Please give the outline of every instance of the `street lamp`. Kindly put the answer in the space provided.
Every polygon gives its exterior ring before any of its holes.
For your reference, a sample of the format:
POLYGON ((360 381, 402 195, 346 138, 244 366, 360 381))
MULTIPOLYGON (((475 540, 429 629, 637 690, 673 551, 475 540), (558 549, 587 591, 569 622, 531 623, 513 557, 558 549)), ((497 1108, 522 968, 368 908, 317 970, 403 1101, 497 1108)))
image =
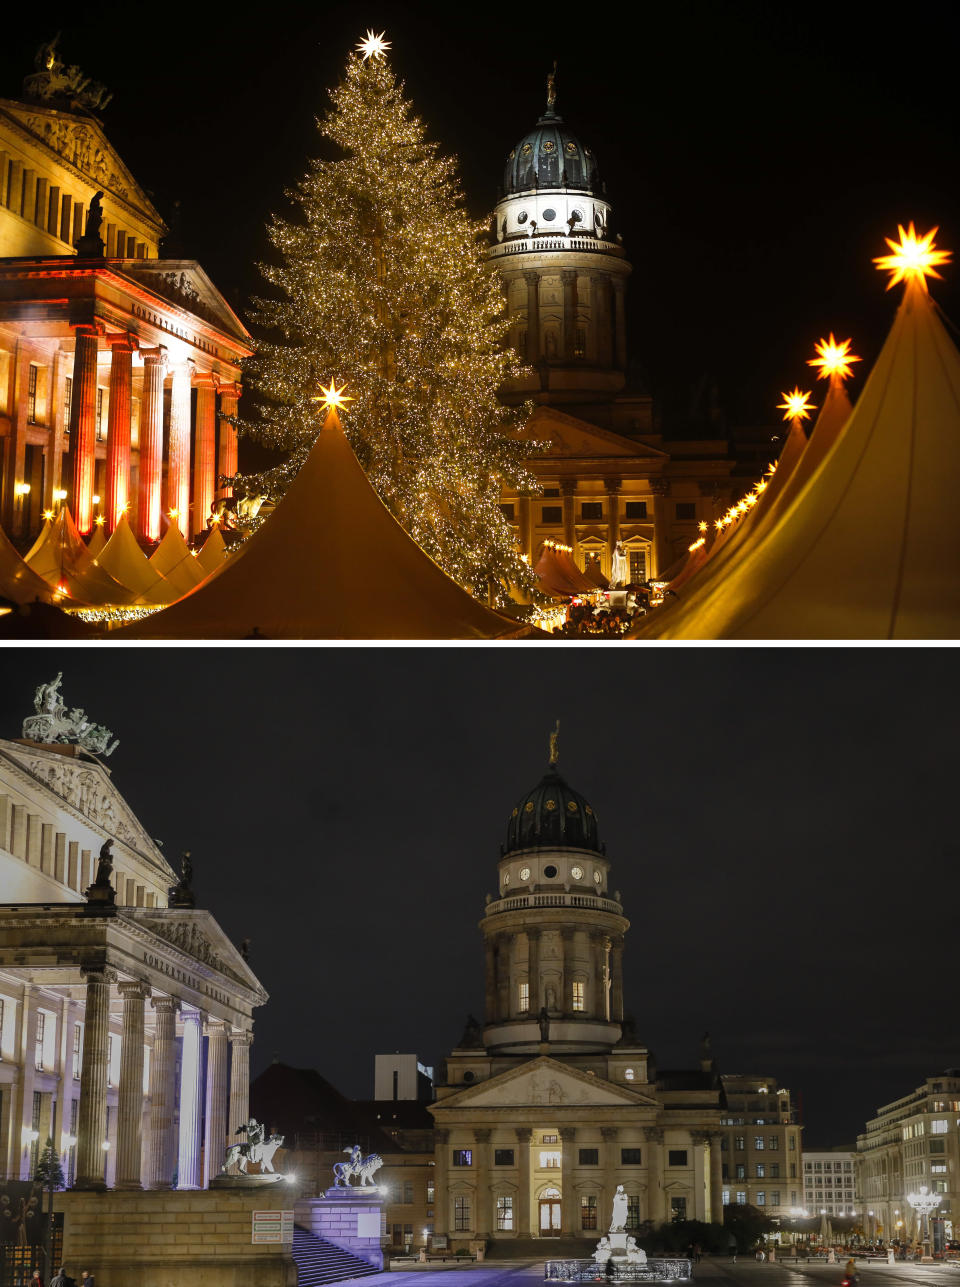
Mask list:
POLYGON ((930 1194, 928 1187, 923 1185, 917 1193, 906 1194, 907 1200, 922 1219, 922 1239, 923 1247, 922 1262, 932 1262, 929 1228, 929 1213, 940 1205, 940 1194, 930 1194))

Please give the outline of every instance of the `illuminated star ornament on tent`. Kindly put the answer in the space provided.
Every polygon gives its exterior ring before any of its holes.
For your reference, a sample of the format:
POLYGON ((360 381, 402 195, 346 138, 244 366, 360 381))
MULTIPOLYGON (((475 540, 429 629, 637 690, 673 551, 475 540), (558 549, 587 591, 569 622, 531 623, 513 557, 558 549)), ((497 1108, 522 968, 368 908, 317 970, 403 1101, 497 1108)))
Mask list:
POLYGON ((784 420, 801 420, 809 418, 811 410, 816 409, 814 405, 809 402, 811 392, 802 393, 796 385, 792 392, 783 392, 781 396, 785 399, 777 408, 785 411, 784 420))
POLYGON ((833 378, 846 379, 852 375, 851 363, 862 361, 860 357, 849 352, 852 338, 838 343, 831 331, 829 339, 818 341, 815 345, 816 357, 808 360, 807 364, 813 367, 819 367, 818 378, 833 378))
POLYGON ((384 39, 385 31, 375 35, 372 29, 368 29, 365 38, 358 42, 356 49, 358 53, 362 54, 363 61, 373 58, 383 58, 391 47, 391 42, 384 39))
POLYGON ((342 409, 347 402, 354 401, 353 397, 345 394, 346 384, 341 385, 339 389, 335 386, 335 382, 332 378, 329 387, 321 386, 321 395, 314 397, 312 401, 319 403, 321 408, 325 412, 333 408, 342 409))
POLYGON ((888 238, 884 238, 892 253, 888 255, 877 257, 873 261, 881 271, 890 271, 892 277, 887 286, 888 290, 902 280, 917 282, 927 291, 926 276, 942 279, 942 275, 936 271, 936 266, 950 263, 951 250, 937 250, 933 241, 939 227, 934 228, 924 236, 918 238, 912 220, 906 233, 902 225, 898 226, 900 240, 899 244, 888 238))

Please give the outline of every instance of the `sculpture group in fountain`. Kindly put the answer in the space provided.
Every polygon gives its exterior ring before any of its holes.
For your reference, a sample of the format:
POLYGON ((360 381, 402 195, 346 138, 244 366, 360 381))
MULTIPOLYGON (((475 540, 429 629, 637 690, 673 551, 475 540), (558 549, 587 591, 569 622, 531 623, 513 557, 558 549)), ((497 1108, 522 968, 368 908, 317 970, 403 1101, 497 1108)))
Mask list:
POLYGON ((634 1265, 645 1265, 647 1261, 646 1252, 637 1245, 635 1237, 625 1232, 628 1210, 628 1201, 623 1184, 617 1186, 613 1202, 610 1228, 608 1234, 601 1238, 594 1253, 593 1258, 599 1267, 610 1261, 634 1265))
POLYGON ((246 1133, 247 1137, 246 1141, 228 1146, 221 1173, 234 1176, 248 1176, 252 1179, 256 1178, 248 1171, 251 1164, 259 1164, 260 1176, 269 1176, 273 1179, 280 1179, 273 1166, 273 1156, 284 1143, 284 1136, 275 1134, 266 1139, 266 1127, 251 1116, 249 1121, 237 1129, 236 1134, 246 1133))
POLYGON ((374 1153, 364 1157, 359 1145, 355 1145, 342 1151, 351 1155, 348 1162, 334 1164, 335 1187, 376 1187, 373 1176, 384 1164, 381 1156, 374 1153), (359 1186, 351 1186, 350 1180, 354 1176, 359 1176, 360 1182, 359 1186))
POLYGON ((110 756, 119 744, 109 730, 89 721, 83 708, 73 708, 68 712, 59 690, 63 674, 59 671, 52 682, 37 687, 34 701, 35 715, 23 720, 22 735, 25 739, 46 744, 75 743, 83 749, 98 755, 110 756))

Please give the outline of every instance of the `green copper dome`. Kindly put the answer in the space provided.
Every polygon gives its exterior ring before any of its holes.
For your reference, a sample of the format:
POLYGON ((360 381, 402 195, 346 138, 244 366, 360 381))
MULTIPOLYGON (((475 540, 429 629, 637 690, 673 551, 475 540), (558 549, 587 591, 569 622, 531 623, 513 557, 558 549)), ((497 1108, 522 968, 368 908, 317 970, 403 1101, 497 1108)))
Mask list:
POLYGON ((505 167, 503 189, 505 196, 528 190, 570 189, 587 193, 600 193, 600 183, 596 161, 590 149, 586 148, 549 106, 533 129, 523 137, 509 155, 505 167))
POLYGON ((597 817, 589 803, 561 777, 555 766, 551 765, 539 783, 518 802, 509 819, 504 854, 535 847, 588 849, 598 853, 603 853, 598 836, 597 817))

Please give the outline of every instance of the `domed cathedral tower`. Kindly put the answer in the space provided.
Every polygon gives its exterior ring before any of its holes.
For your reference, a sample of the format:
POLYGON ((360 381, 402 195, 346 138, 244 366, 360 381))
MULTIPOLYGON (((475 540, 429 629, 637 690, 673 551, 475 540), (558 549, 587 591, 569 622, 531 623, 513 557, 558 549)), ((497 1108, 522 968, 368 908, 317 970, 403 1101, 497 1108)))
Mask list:
POLYGON ((491 1240, 514 1241, 516 1254, 536 1254, 525 1240, 562 1235, 591 1244, 575 1253, 586 1256, 609 1225, 613 1195, 621 1183, 628 1198, 628 1230, 650 1219, 656 1226, 678 1215, 705 1220, 723 1218, 718 1126, 722 1093, 712 1070, 657 1076, 648 1048, 637 1040, 624 1011, 622 967, 624 937, 629 927, 618 895, 608 892, 610 869, 593 806, 559 774, 557 733, 553 733, 545 775, 511 809, 497 871, 497 894, 489 897, 480 925, 485 951, 485 1020, 469 1019, 457 1048, 448 1055, 431 1112, 435 1120, 435 1197, 433 1233, 457 1248, 491 1240))
POLYGON ((611 398, 624 388, 627 359, 625 315, 626 280, 632 270, 620 241, 612 231, 612 213, 592 150, 582 144, 556 111, 555 68, 548 78, 547 106, 536 124, 510 151, 505 167, 502 194, 495 209, 489 258, 503 277, 511 326, 510 341, 533 369, 531 375, 504 388, 504 400, 517 402, 532 397, 547 404, 584 403, 611 398))
POLYGON ((607 1052, 621 1039, 623 1015, 622 959, 624 935, 629 926, 617 897, 608 897, 609 862, 599 839, 597 817, 591 805, 559 775, 555 736, 549 765, 541 781, 512 808, 498 870, 499 897, 488 904, 481 926, 486 951, 486 982, 484 1044, 493 1054, 534 1054, 547 1039, 553 1053, 607 1052))

